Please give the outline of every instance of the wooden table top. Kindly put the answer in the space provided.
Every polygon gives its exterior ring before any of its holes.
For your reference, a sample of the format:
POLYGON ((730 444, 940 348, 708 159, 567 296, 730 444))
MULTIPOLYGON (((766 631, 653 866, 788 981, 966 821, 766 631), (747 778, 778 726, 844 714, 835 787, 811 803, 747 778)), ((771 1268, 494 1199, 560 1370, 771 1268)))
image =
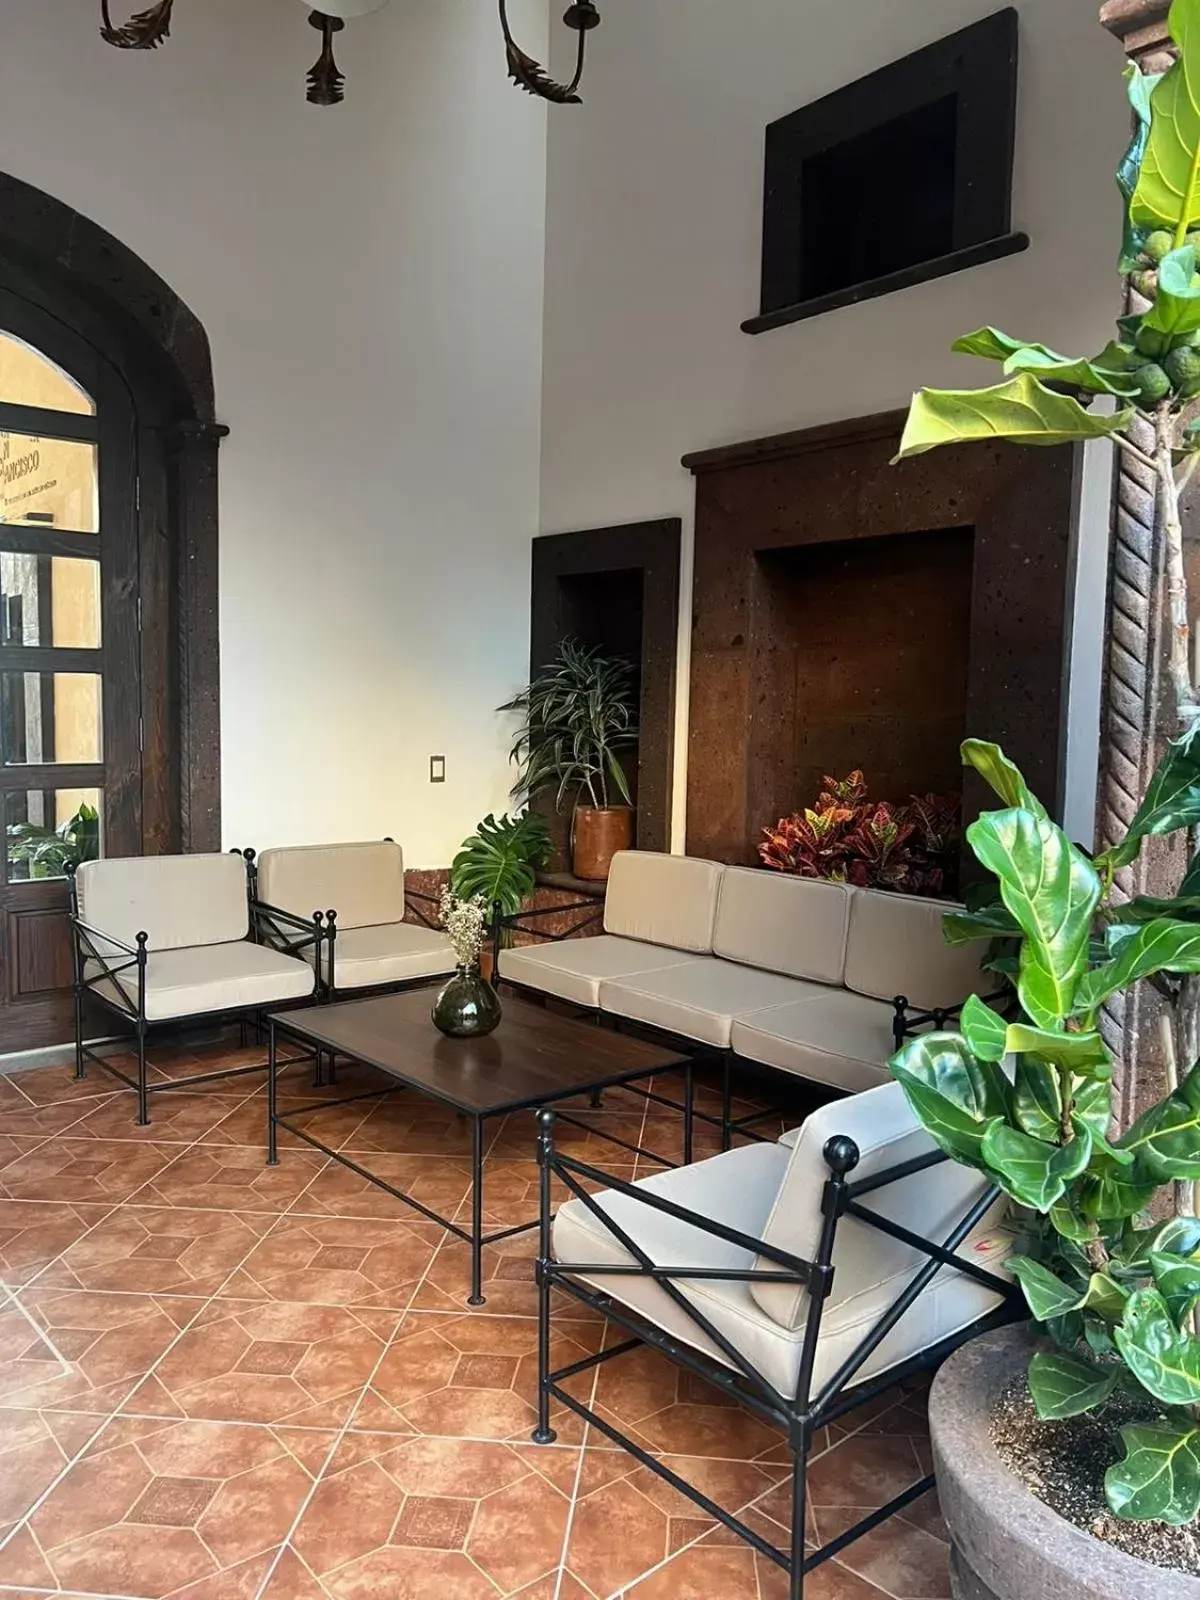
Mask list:
POLYGON ((496 1114, 542 1104, 681 1066, 688 1057, 515 998, 503 998, 503 1018, 496 1032, 482 1039, 450 1039, 441 1034, 430 1019, 435 990, 427 989, 275 1013, 270 1019, 288 1034, 369 1065, 461 1111, 472 1114, 496 1114))

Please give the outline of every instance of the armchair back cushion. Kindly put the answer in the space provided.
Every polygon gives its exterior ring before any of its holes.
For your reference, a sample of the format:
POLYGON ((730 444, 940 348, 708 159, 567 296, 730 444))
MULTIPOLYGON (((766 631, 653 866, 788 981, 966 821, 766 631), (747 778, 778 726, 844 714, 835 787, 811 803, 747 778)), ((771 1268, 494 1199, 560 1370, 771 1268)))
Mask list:
MULTIPOLYGON (((860 1149, 860 1163, 848 1177, 852 1183, 932 1152, 936 1147, 913 1114, 900 1084, 893 1082, 820 1108, 784 1140, 794 1147, 762 1238, 765 1243, 808 1260, 815 1257, 822 1225, 821 1206, 824 1186, 830 1175, 822 1151, 834 1135, 848 1135, 860 1149)), ((866 1206, 920 1236, 940 1243, 990 1186, 982 1174, 950 1160, 880 1188, 863 1200, 866 1206)), ((913 1248, 850 1216, 840 1222, 834 1258, 834 1297, 840 1300, 848 1287, 876 1285, 917 1269, 929 1259, 913 1248)), ((807 1291, 787 1285, 750 1285, 755 1302, 774 1320, 789 1330, 804 1326, 808 1313, 807 1291)), ((757 1268, 769 1272, 771 1263, 760 1256, 757 1268)))
POLYGON ((310 918, 315 911, 335 910, 340 928, 358 928, 403 922, 405 915, 404 863, 401 846, 387 840, 357 843, 269 849, 260 856, 258 866, 258 892, 260 901, 302 918, 310 918))
POLYGON ((816 982, 839 986, 843 980, 852 891, 844 884, 798 878, 763 870, 727 867, 722 878, 714 936, 714 954, 727 960, 816 982))
POLYGON ((164 950, 222 944, 245 939, 248 932, 247 865, 239 854, 215 854, 104 859, 81 864, 75 877, 81 921, 132 946, 139 931, 147 932, 149 950, 164 950))
POLYGON ((702 859, 630 850, 615 855, 608 884, 603 928, 607 934, 698 953, 711 954, 719 888, 724 868, 702 859))
POLYGON ((942 919, 948 911, 962 908, 948 902, 862 889, 855 892, 851 904, 845 972, 845 985, 857 993, 888 1001, 904 995, 918 1010, 959 1007, 974 992, 986 993, 996 985, 978 966, 987 945, 977 942, 957 947, 947 945, 942 933, 942 919))

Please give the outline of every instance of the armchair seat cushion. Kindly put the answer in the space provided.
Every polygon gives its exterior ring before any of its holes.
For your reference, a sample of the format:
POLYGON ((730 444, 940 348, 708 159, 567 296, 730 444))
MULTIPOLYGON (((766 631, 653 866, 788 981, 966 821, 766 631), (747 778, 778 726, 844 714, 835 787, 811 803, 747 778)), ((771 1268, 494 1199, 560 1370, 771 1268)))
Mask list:
MULTIPOLYGON (((788 1146, 760 1144, 727 1152, 694 1165, 643 1180, 635 1186, 758 1239, 762 1237, 792 1153, 788 1146)), ((837 1245, 832 1293, 823 1315, 813 1377, 814 1392, 833 1375, 896 1300, 914 1274, 911 1257, 899 1255, 895 1271, 878 1275, 878 1252, 856 1253, 853 1235, 837 1245)), ((792 1329, 777 1322, 756 1302, 747 1283, 678 1279, 673 1282, 698 1311, 781 1394, 792 1399, 797 1393, 806 1320, 792 1329)), ((860 1369, 859 1382, 885 1371, 976 1321, 1000 1304, 999 1295, 948 1267, 942 1269, 860 1369)), ((595 1201, 657 1265, 753 1271, 756 1255, 618 1193, 605 1190, 595 1201)), ((580 1279, 682 1341, 736 1370, 736 1363, 650 1278, 579 1275, 580 1279)), ((560 1209, 553 1228, 553 1256, 561 1265, 629 1265, 634 1259, 583 1202, 575 1198, 560 1209)), ((1010 1246, 991 1217, 980 1224, 959 1249, 993 1271, 1010 1246)))
MULTIPOLYGON (((313 970, 306 963, 244 940, 237 942, 150 952, 146 968, 146 1018, 154 1022, 269 1004, 311 996, 315 987, 313 970)), ((138 973, 132 965, 111 978, 103 978, 91 991, 121 1004, 138 1005, 138 973)), ((85 980, 93 980, 103 972, 99 962, 89 961, 84 964, 85 980)), ((120 966, 128 957, 112 957, 109 965, 120 966)))
POLYGON ((719 1049, 729 1048, 734 1021, 739 1016, 829 993, 824 986, 715 958, 700 958, 683 965, 604 982, 600 990, 600 1005, 605 1012, 625 1017, 719 1049))
POLYGON ((608 934, 597 937, 502 950, 498 972, 508 981, 590 1009, 598 1008, 603 980, 685 965, 697 959, 686 951, 608 934))
MULTIPOLYGON (((335 988, 341 991, 450 974, 456 969, 456 958, 448 937, 436 930, 403 922, 339 930, 335 941, 333 969, 335 988)), ((324 946, 322 978, 329 978, 328 950, 324 946)), ((315 958, 310 946, 305 955, 311 963, 315 958)))
POLYGON ((856 1093, 890 1081, 887 1063, 894 1052, 892 1005, 837 989, 826 989, 821 994, 738 1018, 732 1028, 731 1043, 738 1055, 813 1082, 856 1093))

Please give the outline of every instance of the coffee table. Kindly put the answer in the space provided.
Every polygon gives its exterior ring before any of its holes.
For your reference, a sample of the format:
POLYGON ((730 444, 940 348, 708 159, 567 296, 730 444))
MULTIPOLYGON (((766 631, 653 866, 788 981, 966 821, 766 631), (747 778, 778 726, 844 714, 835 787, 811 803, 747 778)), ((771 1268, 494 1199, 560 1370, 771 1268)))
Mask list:
MULTIPOLYGON (((683 1112, 685 1165, 692 1158, 693 1075, 691 1058, 518 999, 505 999, 503 1019, 497 1031, 484 1039, 458 1040, 445 1037, 432 1025, 430 989, 289 1010, 269 1016, 268 1093, 268 1165, 278 1164, 278 1130, 282 1127, 471 1245, 471 1306, 482 1305, 482 1247, 537 1227, 538 1218, 487 1234, 483 1232, 484 1126, 488 1120, 621 1086, 683 1112), (467 1229, 399 1189, 295 1123, 298 1117, 405 1089, 454 1109, 472 1124, 471 1228, 467 1229), (392 1088, 306 1104, 280 1112, 277 1091, 279 1034, 373 1068, 395 1081, 392 1088), (671 1100, 638 1081, 675 1071, 683 1075, 683 1102, 671 1100)), ((621 1148, 670 1167, 674 1163, 561 1110, 558 1120, 572 1123, 621 1148)), ((536 1129, 531 1118, 530 1147, 533 1153, 536 1129)))

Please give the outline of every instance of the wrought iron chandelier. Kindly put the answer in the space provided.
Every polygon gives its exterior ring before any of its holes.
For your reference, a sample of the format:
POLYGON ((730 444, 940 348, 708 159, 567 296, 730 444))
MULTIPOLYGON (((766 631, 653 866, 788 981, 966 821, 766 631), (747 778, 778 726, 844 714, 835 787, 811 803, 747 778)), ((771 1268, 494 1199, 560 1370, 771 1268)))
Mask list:
MULTIPOLYGON (((600 24, 601 18, 594 0, 580 0, 569 5, 562 21, 579 36, 575 72, 568 84, 553 80, 541 64, 520 47, 513 36, 508 15, 508 0, 498 0, 500 21, 510 77, 519 88, 553 103, 579 103, 588 33, 600 24)), ((346 21, 381 9, 388 0, 322 0, 320 9, 310 8, 309 23, 322 34, 321 55, 308 74, 307 100, 316 105, 334 105, 344 100, 344 75, 339 69, 334 54, 334 36, 344 29, 346 21)), ((131 16, 123 25, 113 25, 110 0, 101 0, 101 36, 108 44, 123 50, 153 50, 169 38, 175 0, 159 0, 131 16)))

